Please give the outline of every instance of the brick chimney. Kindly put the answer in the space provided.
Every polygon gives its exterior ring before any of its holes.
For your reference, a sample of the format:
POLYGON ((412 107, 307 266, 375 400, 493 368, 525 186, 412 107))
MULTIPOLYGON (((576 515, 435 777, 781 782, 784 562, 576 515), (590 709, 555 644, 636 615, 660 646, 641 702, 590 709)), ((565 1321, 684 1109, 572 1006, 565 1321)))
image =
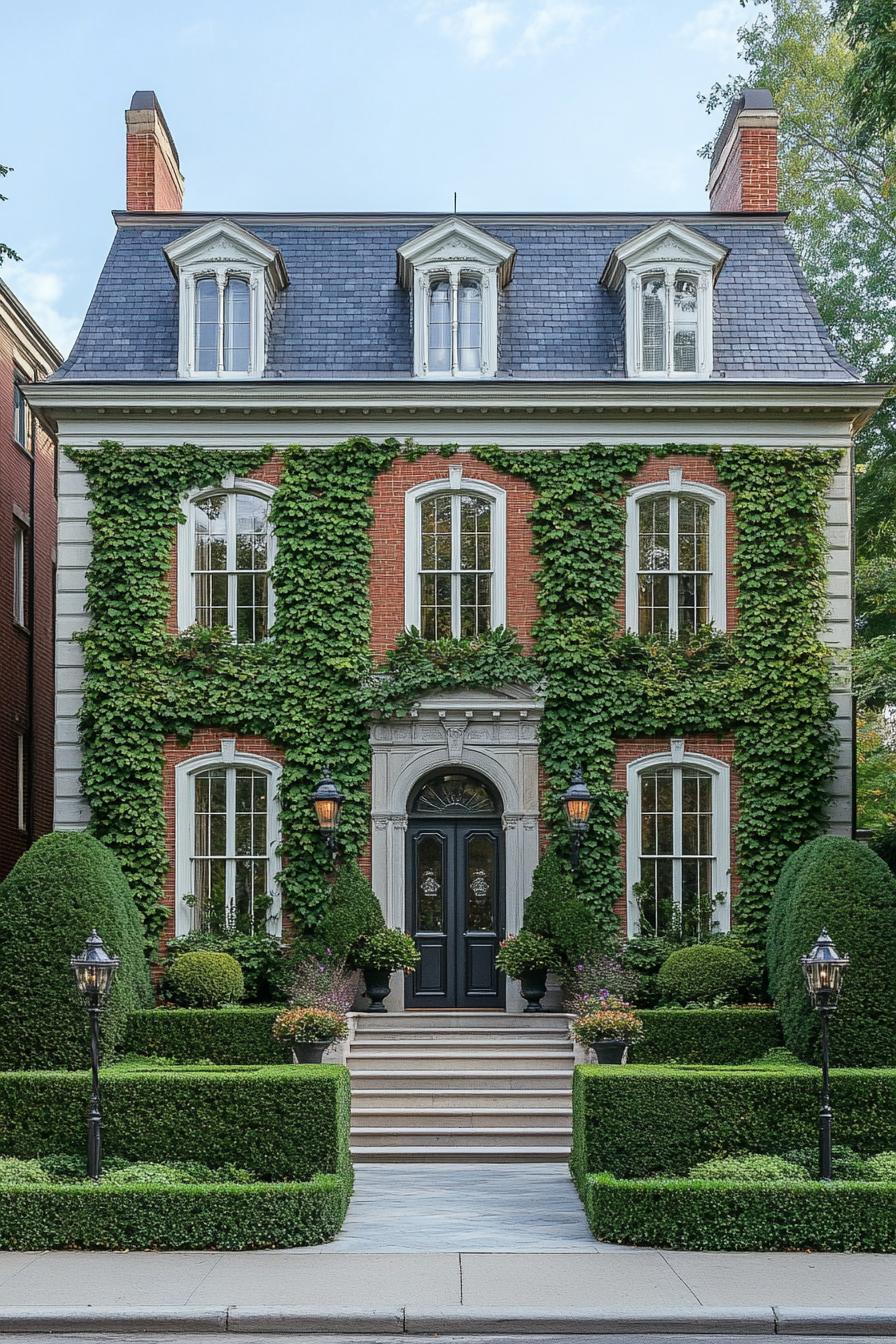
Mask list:
POLYGON ((150 90, 135 92, 125 116, 126 124, 126 207, 128 211, 177 212, 182 210, 184 182, 175 145, 155 93, 150 90))
POLYGON ((708 187, 711 210, 719 212, 773 212, 777 210, 777 132, 779 117, 773 103, 771 93, 765 89, 746 89, 739 97, 733 100, 716 142, 711 161, 708 187))

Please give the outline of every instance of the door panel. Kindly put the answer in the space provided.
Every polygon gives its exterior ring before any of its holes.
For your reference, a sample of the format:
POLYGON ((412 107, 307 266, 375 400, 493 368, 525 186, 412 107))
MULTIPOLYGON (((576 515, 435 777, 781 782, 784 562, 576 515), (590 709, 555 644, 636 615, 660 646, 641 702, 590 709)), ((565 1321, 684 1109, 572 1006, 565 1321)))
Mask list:
POLYGON ((458 969, 459 988, 464 1001, 481 1005, 489 998, 494 999, 499 993, 498 976, 495 960, 499 939, 499 887, 500 883, 499 844, 500 831, 493 829, 458 827, 458 842, 461 861, 460 884, 462 889, 463 931, 459 949, 463 963, 458 969))
POLYGON ((446 1001, 450 991, 449 952, 448 934, 450 922, 446 896, 446 884, 453 855, 449 854, 449 834, 428 827, 415 832, 411 837, 412 858, 409 871, 411 903, 409 927, 422 958, 413 976, 415 995, 430 1000, 438 1007, 437 1001, 446 1001))

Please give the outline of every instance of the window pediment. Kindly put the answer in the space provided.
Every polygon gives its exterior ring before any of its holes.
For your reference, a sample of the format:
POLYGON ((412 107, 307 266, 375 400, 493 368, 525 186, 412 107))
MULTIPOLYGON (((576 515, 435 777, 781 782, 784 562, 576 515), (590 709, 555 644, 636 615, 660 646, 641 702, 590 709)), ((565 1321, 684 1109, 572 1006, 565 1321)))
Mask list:
POLYGON ((405 288, 412 288, 415 269, 422 267, 436 267, 441 264, 456 263, 492 270, 501 288, 511 281, 516 253, 515 248, 461 219, 450 218, 411 239, 398 248, 398 281, 405 288))
POLYGON ((644 231, 613 250, 601 277, 601 284, 614 291, 620 287, 627 271, 644 267, 672 265, 699 270, 709 270, 714 281, 730 251, 697 231, 671 221, 664 221, 644 231))

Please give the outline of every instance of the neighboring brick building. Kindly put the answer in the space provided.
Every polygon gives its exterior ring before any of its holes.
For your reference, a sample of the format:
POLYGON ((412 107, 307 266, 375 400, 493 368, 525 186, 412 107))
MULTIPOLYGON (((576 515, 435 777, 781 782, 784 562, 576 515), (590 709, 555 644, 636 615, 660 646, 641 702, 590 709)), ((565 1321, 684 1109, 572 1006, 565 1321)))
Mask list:
POLYGON ((56 441, 25 403, 23 385, 46 377, 57 368, 63 358, 8 287, 0 279, 0 648, 2 652, 2 691, 0 695, 0 879, 35 838, 52 828, 53 804, 54 642, 56 527, 56 441))
MULTIPOLYGON (((382 470, 372 489, 371 640, 380 661, 407 626, 439 639, 509 626, 537 654, 538 585, 531 519, 535 487, 478 461, 470 449, 485 442, 513 452, 640 444, 646 458, 617 503, 627 519, 625 583, 618 599, 619 629, 673 639, 707 624, 732 632, 739 620, 734 499, 703 448, 835 448, 842 462, 827 499, 828 611, 823 637, 841 656, 851 640, 851 436, 883 398, 839 357, 808 293, 777 210, 777 116, 766 93, 750 89, 733 104, 711 165, 710 211, 681 214, 493 214, 466 219, 426 215, 184 214, 178 155, 154 94, 137 94, 127 114, 127 203, 80 337, 60 372, 28 395, 58 421, 64 444, 90 451, 109 438, 136 449, 191 442, 209 450, 272 446, 273 457, 244 481, 228 477, 183 499, 186 521, 172 538, 170 631, 223 623, 244 643, 266 639, 276 611, 268 574, 277 541, 268 519, 289 444, 320 450, 355 435, 412 440, 430 452, 382 470)), ((409 715, 371 722, 369 871, 390 924, 419 929, 425 902, 452 964, 468 910, 491 901, 493 938, 518 928, 539 852, 544 775, 538 754, 544 698, 537 685, 423 695, 409 715)), ((734 732, 659 735, 647 730, 616 738, 616 785, 629 796, 621 831, 620 920, 632 932, 641 916, 634 888, 650 886, 681 911, 701 894, 720 895, 723 927, 737 899, 740 793, 734 732)), ((252 726, 198 724, 186 745, 169 733, 159 765, 170 865, 164 896, 172 911, 167 933, 190 927, 197 891, 209 889, 233 917, 259 888, 276 893, 279 780, 290 767, 289 743, 261 738, 252 726)), ((77 728, 90 537, 86 477, 64 455, 61 461, 56 822, 61 829, 87 825, 77 728)), ((847 690, 834 689, 840 750, 828 811, 831 831, 852 831, 851 706, 847 690)), ((463 968, 448 987, 409 991, 451 1007, 484 1001, 459 987, 463 968)))

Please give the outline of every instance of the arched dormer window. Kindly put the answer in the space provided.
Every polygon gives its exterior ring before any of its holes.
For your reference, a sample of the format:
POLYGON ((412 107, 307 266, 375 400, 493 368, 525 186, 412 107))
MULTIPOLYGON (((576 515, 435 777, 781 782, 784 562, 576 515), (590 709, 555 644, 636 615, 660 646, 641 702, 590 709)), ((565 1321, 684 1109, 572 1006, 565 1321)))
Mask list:
POLYGON ((684 741, 672 740, 669 752, 632 761, 628 766, 627 845, 628 928, 630 935, 670 933, 680 928, 690 937, 700 939, 712 932, 728 930, 730 918, 729 768, 723 761, 684 751, 684 741))
POLYGON ((505 622, 505 492, 498 487, 463 475, 463 467, 451 467, 448 480, 431 481, 406 493, 405 566, 405 626, 418 628, 425 639, 466 638, 487 632, 505 622))
POLYGON ((269 517, 273 488, 264 483, 227 477, 221 486, 196 493, 185 502, 186 523, 178 529, 178 626, 183 630, 194 624, 209 628, 228 628, 237 643, 255 643, 268 639, 273 621, 273 595, 270 575, 274 554, 274 540, 269 517))
POLYGON ((712 624, 720 631, 726 628, 725 500, 722 490, 683 479, 682 469, 672 467, 667 480, 631 489, 627 498, 626 555, 626 626, 635 633, 673 639, 695 632, 701 625, 712 624))
POLYGON ((511 278, 516 249, 460 219, 451 218, 411 240, 398 249, 398 278, 412 295, 412 326, 415 376, 437 378, 474 378, 494 376, 497 371, 498 292, 511 278))
POLYGON ((281 916, 277 887, 279 830, 278 791, 281 766, 276 762, 235 750, 235 739, 222 739, 219 752, 180 762, 175 772, 176 930, 178 937, 192 929, 215 932, 227 930, 280 932, 281 916))

